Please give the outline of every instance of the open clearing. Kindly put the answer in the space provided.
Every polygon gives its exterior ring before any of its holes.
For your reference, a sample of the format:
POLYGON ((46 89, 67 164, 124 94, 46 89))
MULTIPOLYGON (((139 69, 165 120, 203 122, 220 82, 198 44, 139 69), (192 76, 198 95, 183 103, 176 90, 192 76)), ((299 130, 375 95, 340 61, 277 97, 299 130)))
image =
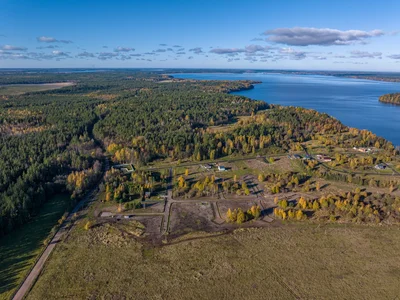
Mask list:
POLYGON ((118 224, 98 226, 86 232, 80 226, 76 226, 69 238, 57 247, 41 276, 29 295, 29 299, 220 299, 397 299, 400 276, 400 262, 397 257, 400 250, 400 231, 399 227, 344 225, 317 226, 306 224, 289 224, 258 229, 239 229, 232 233, 209 233, 195 232, 170 240, 168 244, 156 246, 149 244, 145 238, 133 238, 118 229, 118 224))
POLYGON ((39 214, 33 221, 5 236, 0 239, 0 299, 9 299, 13 291, 23 279, 28 270, 32 267, 38 255, 44 247, 43 242, 48 236, 53 226, 57 225, 57 221, 67 209, 70 196, 63 194, 54 196, 44 205, 39 214))
POLYGON ((18 95, 30 92, 34 92, 52 90, 61 88, 74 85, 76 84, 72 82, 62 82, 61 83, 57 83, 35 84, 20 84, 4 85, 0 85, 0 95, 18 95))

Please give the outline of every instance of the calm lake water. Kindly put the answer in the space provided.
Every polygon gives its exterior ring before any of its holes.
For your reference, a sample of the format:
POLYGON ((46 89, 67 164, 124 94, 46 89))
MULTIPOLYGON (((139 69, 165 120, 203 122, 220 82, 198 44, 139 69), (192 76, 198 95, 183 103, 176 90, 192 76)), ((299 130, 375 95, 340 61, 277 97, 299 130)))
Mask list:
POLYGON ((388 93, 400 92, 400 83, 392 83, 327 76, 307 75, 273 74, 241 74, 209 73, 205 74, 195 73, 193 74, 170 74, 174 77, 205 80, 255 80, 262 81, 261 85, 256 83, 255 89, 233 93, 254 99, 287 106, 299 106, 312 109, 329 114, 348 126, 363 129, 367 129, 391 141, 395 145, 400 145, 400 106, 382 103, 378 101, 379 96, 388 93))

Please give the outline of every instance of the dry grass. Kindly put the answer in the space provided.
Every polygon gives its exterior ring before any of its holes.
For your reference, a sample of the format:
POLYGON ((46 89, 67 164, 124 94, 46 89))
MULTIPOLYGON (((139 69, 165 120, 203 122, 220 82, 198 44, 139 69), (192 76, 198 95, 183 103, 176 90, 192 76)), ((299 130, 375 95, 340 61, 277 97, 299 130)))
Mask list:
POLYGON ((63 82, 62 83, 58 83, 36 84, 24 84, 6 85, 0 86, 0 95, 18 95, 30 92, 34 92, 52 90, 74 85, 76 84, 72 82, 63 82))
MULTIPOLYGON (((232 234, 218 235, 193 233, 180 238, 165 246, 155 248, 143 245, 131 239, 125 243, 111 244, 105 245, 92 237, 99 229, 86 232, 77 227, 68 241, 59 245, 27 299, 188 299, 395 299, 398 295, 398 284, 400 277, 400 263, 398 259, 400 248, 400 229, 396 227, 341 226, 335 225, 320 227, 305 225, 287 225, 279 227, 239 230, 232 234)), ((103 228, 111 234, 122 235, 117 231, 103 228)))

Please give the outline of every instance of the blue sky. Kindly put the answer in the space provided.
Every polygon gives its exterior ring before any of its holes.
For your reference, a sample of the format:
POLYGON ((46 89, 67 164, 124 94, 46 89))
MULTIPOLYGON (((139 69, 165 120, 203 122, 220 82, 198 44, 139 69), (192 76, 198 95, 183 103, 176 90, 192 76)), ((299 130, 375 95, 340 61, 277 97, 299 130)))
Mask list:
POLYGON ((391 0, 371 1, 367 0, 305 1, 292 0, 282 1, 259 0, 255 1, 218 0, 186 1, 171 0, 165 1, 132 1, 51 0, 0 0, 0 68, 29 67, 79 67, 86 68, 91 67, 208 68, 291 69, 398 71, 400 66, 400 21, 398 17, 400 10, 400 1, 391 0))

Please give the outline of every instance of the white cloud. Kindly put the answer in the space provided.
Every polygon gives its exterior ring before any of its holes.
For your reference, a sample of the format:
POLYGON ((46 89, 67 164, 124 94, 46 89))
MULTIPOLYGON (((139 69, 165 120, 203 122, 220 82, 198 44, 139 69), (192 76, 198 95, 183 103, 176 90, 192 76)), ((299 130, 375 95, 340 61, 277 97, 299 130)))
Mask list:
POLYGON ((22 47, 10 45, 5 45, 1 47, 2 50, 11 51, 26 51, 27 49, 26 47, 22 47))
POLYGON ((246 53, 247 56, 255 56, 257 52, 267 52, 271 50, 271 47, 267 46, 264 47, 259 45, 249 45, 244 48, 214 48, 208 52, 223 55, 227 55, 232 56, 236 55, 240 53, 246 53))
POLYGON ((42 37, 37 37, 37 41, 39 42, 50 43, 63 43, 68 44, 73 42, 69 40, 59 40, 53 37, 41 36, 42 37))
POLYGON ((83 52, 76 55, 76 56, 80 58, 93 58, 96 56, 92 53, 90 53, 85 51, 83 52))
POLYGON ((265 31, 263 34, 267 36, 267 40, 272 42, 294 46, 298 46, 319 45, 323 46, 336 45, 348 45, 358 43, 365 43, 367 39, 384 35, 384 32, 380 30, 367 31, 357 30, 351 30, 343 31, 335 29, 323 28, 293 27, 295 28, 279 28, 265 31))
POLYGON ((364 51, 355 50, 350 52, 351 54, 350 58, 381 58, 382 54, 381 52, 372 52, 372 53, 364 51))
POLYGON ((280 56, 286 58, 293 60, 301 60, 306 58, 307 56, 307 52, 299 51, 295 50, 291 48, 281 48, 279 51, 280 56))
POLYGON ((134 48, 126 47, 118 47, 113 50, 116 52, 128 52, 135 51, 135 49, 134 48))
POLYGON ((400 54, 391 54, 393 55, 388 55, 387 57, 392 59, 396 59, 396 60, 400 59, 400 54))
POLYGON ((201 54, 205 52, 203 52, 201 47, 194 47, 196 48, 189 49, 189 51, 194 53, 197 54, 201 54))
POLYGON ((116 57, 120 54, 119 53, 109 52, 100 52, 98 56, 98 59, 103 60, 111 59, 116 57))

